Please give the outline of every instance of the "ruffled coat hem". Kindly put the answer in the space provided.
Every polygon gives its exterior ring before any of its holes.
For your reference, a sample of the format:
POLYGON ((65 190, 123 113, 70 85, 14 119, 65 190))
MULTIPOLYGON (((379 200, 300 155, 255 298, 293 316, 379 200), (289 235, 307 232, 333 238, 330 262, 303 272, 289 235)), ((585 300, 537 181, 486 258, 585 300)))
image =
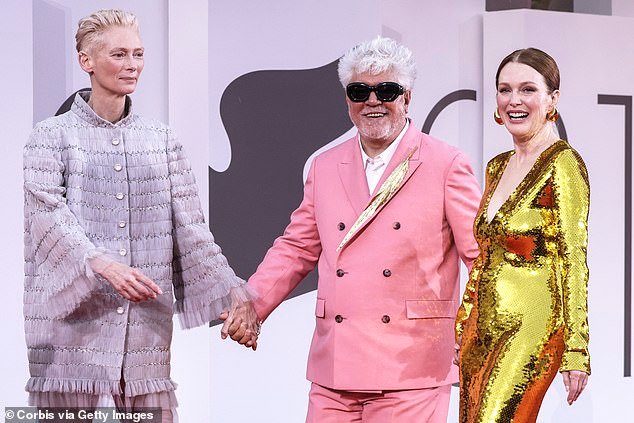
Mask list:
POLYGON ((28 392, 48 392, 77 393, 97 395, 123 395, 127 397, 131 397, 155 393, 174 391, 178 385, 169 378, 163 379, 157 379, 130 381, 125 381, 125 392, 122 392, 120 381, 81 379, 64 379, 37 377, 31 377, 27 383, 25 389, 28 392))

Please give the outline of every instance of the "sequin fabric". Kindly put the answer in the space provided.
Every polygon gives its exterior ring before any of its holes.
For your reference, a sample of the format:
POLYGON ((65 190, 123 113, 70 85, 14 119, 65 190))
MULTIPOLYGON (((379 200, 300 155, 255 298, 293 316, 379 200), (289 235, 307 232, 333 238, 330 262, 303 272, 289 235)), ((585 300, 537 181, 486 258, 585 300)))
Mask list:
POLYGON ((544 394, 558 371, 579 370, 590 373, 588 347, 587 292, 588 271, 586 258, 589 200, 589 186, 587 172, 581 156, 561 139, 545 150, 539 157, 531 170, 488 223, 487 216, 488 203, 513 152, 502 153, 490 161, 487 167, 485 192, 475 223, 475 232, 480 251, 469 278, 456 323, 456 333, 462 344, 460 356, 460 423, 518 423, 535 422, 544 394))

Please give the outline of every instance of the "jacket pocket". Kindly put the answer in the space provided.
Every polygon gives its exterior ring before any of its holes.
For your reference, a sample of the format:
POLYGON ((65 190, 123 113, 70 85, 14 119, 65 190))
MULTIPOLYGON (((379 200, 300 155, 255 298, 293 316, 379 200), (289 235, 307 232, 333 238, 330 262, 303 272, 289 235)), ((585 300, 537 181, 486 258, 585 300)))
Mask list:
POLYGON ((406 300, 406 314, 408 319, 444 318, 448 318, 455 319, 457 311, 457 307, 455 301, 449 300, 406 300))
POLYGON ((315 311, 315 316, 320 318, 324 318, 325 314, 325 300, 323 299, 317 298, 316 306, 315 311))

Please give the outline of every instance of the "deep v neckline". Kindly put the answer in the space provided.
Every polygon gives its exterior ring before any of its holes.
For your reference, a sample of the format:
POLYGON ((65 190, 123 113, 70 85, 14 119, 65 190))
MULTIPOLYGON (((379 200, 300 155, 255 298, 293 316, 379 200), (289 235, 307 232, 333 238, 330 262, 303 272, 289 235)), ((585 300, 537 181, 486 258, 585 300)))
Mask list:
POLYGON ((522 196, 519 194, 523 191, 526 184, 534 179, 533 176, 541 170, 541 164, 548 153, 561 143, 566 143, 566 141, 560 139, 552 144, 541 152, 527 173, 501 204, 490 219, 489 214, 489 204, 507 167, 511 157, 515 154, 514 150, 509 152, 506 156, 501 166, 500 165, 501 171, 497 171, 497 176, 491 183, 483 209, 483 214, 486 222, 489 226, 493 222, 501 211, 506 208, 509 203, 518 203, 515 200, 522 196))

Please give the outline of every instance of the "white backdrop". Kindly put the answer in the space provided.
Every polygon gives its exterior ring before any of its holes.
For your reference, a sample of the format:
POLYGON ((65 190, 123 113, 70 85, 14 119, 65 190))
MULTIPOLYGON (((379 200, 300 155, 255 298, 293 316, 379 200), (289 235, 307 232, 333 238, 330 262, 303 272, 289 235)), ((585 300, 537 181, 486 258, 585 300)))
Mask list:
POLYGON ((3 273, 7 278, 4 285, 3 318, 0 323, 4 340, 0 364, 0 374, 4 375, 5 383, 0 385, 0 403, 1 407, 24 405, 26 397, 24 390, 28 368, 24 337, 22 311, 23 274, 22 207, 22 148, 32 128, 33 94, 31 4, 27 2, 14 1, 3 13, 0 28, 0 48, 11 60, 11 65, 7 66, 5 59, 0 67, 0 80, 4 81, 3 88, 3 101, 0 101, 0 124, 4 155, 4 166, 0 166, 0 193, 5 205, 0 212, 4 223, 0 228, 2 246, 1 265, 3 273))
MULTIPOLYGON (((597 94, 634 95, 634 55, 629 40, 633 39, 634 19, 552 12, 520 11, 484 13, 484 0, 432 2, 410 0, 278 1, 274 3, 156 0, 123 1, 37 0, 65 13, 67 20, 65 96, 89 84, 75 63, 72 39, 78 18, 101 7, 125 7, 139 15, 147 55, 146 68, 134 100, 138 111, 167 121, 181 136, 198 177, 203 204, 207 208, 207 166, 220 171, 231 165, 230 145, 218 115, 219 98, 227 84, 242 74, 259 69, 307 69, 329 63, 358 42, 381 34, 395 38, 413 49, 420 69, 410 114, 419 128, 432 108, 446 94, 461 89, 476 90, 477 101, 459 101, 443 110, 430 132, 467 151, 479 175, 488 158, 511 147, 508 134, 492 122, 495 67, 509 51, 531 45, 545 49, 557 59, 562 72, 562 95, 560 106, 570 141, 585 159, 590 173, 592 194, 590 229, 590 318, 593 373, 588 390, 572 408, 564 405, 562 383, 557 379, 546 398, 539 422, 621 422, 630 420, 628 406, 634 392, 632 378, 622 377, 623 351, 623 107, 597 105, 597 94)), ((307 353, 313 326, 314 292, 285 302, 266 322, 257 353, 219 339, 218 327, 175 332, 173 351, 173 377, 179 384, 180 417, 182 422, 303 422, 308 386, 304 376, 307 353)), ((5 341, 0 362, 5 381, 0 387, 0 406, 22 406, 27 398, 23 390, 28 374, 22 324, 22 223, 21 154, 34 120, 33 86, 45 87, 47 68, 33 69, 33 1, 3 0, 0 46, 4 54, 0 74, 5 96, 0 105, 0 125, 5 143, 5 160, 2 172, 2 268, 6 275, 3 331, 5 341)), ((634 17, 632 2, 614 0, 612 12, 634 17)), ((457 421, 455 390, 449 422, 457 421)), ((65 98, 45 99, 58 106, 65 98)))

